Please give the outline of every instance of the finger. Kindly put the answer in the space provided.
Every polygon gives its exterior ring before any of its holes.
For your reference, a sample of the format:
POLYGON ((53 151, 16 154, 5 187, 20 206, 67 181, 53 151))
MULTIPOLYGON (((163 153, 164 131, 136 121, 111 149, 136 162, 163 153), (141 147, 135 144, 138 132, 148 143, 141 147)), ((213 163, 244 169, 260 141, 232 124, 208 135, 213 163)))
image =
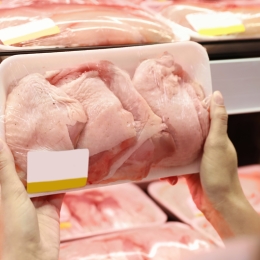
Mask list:
POLYGON ((213 138, 218 137, 218 139, 222 137, 226 137, 227 133, 228 117, 224 103, 224 100, 222 95, 219 91, 215 91, 217 92, 214 92, 212 100, 211 99, 210 112, 211 124, 210 128, 209 137, 211 136, 213 138))
POLYGON ((14 196, 21 196, 21 194, 27 194, 24 187, 17 174, 15 167, 14 159, 12 154, 9 148, 6 144, 6 143, 1 140, 0 141, 0 180, 2 199, 11 197, 14 199, 13 195, 14 196))
POLYGON ((178 177, 177 176, 173 176, 173 177, 162 178, 159 180, 166 181, 171 185, 176 185, 178 181, 178 177))

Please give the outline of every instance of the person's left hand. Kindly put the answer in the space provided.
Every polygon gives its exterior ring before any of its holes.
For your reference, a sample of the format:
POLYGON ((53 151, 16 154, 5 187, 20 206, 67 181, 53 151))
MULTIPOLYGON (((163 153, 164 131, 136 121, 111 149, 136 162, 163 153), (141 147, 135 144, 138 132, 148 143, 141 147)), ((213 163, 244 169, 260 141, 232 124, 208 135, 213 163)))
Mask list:
POLYGON ((1 195, 2 233, 3 248, 2 249, 2 259, 13 260, 21 259, 22 260, 57 260, 59 255, 60 239, 60 224, 59 215, 64 194, 54 195, 30 199, 25 189, 16 172, 14 161, 11 151, 5 143, 0 140, 0 175, 1 195))

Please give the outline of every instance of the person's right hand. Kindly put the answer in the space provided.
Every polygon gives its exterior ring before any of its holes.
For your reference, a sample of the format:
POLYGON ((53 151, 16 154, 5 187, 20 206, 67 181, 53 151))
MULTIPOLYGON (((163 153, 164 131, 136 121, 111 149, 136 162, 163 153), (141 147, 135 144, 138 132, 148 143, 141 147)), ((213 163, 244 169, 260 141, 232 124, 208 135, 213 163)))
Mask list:
POLYGON ((241 188, 237 171, 237 156, 236 151, 227 134, 228 116, 224 104, 223 98, 220 92, 215 92, 212 97, 210 107, 210 121, 211 119, 209 134, 205 142, 203 155, 200 168, 200 175, 196 174, 187 176, 186 179, 194 201, 197 206, 205 215, 209 216, 213 212, 211 211, 220 209, 222 204, 227 202, 227 200, 231 200, 243 197, 243 192, 241 188))
POLYGON ((193 200, 198 208, 212 224, 223 239, 238 235, 260 234, 260 218, 248 202, 243 192, 239 179, 237 169, 237 157, 235 149, 227 134, 228 116, 224 105, 224 101, 220 92, 215 92, 211 100, 210 109, 210 121, 211 119, 209 134, 206 140, 200 170, 200 174, 187 175, 186 180, 190 190, 193 200))

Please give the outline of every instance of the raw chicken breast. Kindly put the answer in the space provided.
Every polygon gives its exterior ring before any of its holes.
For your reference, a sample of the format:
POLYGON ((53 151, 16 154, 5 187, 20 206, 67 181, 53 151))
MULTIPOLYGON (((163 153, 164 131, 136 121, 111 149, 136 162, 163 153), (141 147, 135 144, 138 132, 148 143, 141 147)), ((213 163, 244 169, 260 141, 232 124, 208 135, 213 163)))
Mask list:
POLYGON ((63 91, 51 85, 44 77, 39 74, 30 74, 21 80, 8 96, 6 104, 5 119, 5 123, 6 141, 10 148, 13 154, 20 178, 26 181, 27 167, 27 152, 31 150, 50 150, 57 151, 74 149, 77 143, 79 136, 87 121, 87 117, 81 104, 76 100, 71 98, 63 91))
POLYGON ((242 22, 245 27, 245 32, 233 34, 240 38, 256 37, 260 36, 260 3, 249 3, 252 1, 238 1, 235 3, 231 3, 227 1, 199 1, 191 3, 191 1, 180 1, 179 0, 180 4, 175 4, 168 7, 162 10, 161 14, 166 18, 174 22, 192 30, 196 31, 186 18, 187 14, 208 14, 216 12, 230 12, 236 15, 237 18, 242 21, 242 22))
MULTIPOLYGON (((83 65, 78 68, 61 70, 60 72, 50 72, 45 75, 52 85, 60 86, 68 81, 72 74, 75 80, 76 79, 86 72, 95 72, 101 80, 105 83, 107 87, 121 103, 124 109, 131 113, 133 116, 135 129, 137 134, 135 143, 129 148, 124 144, 124 153, 120 154, 111 166, 109 174, 102 172, 89 172, 89 183, 107 183, 119 180, 141 180, 148 175, 154 156, 154 146, 149 139, 158 134, 166 128, 166 126, 159 117, 154 114, 146 102, 137 91, 136 91, 128 74, 111 63, 107 61, 102 61, 95 63, 90 63, 83 65)), ((87 148, 87 142, 81 139, 78 144, 81 144, 80 148, 87 148)), ((71 94, 74 98, 76 96, 72 93, 71 94)))
POLYGON ((141 95, 136 91, 128 74, 111 63, 107 61, 102 61, 98 63, 88 64, 89 68, 98 71, 101 78, 108 86, 111 90, 120 100, 124 108, 132 113, 134 117, 137 134, 137 141, 126 153, 121 161, 118 160, 116 164, 112 168, 110 175, 101 182, 103 183, 107 183, 119 180, 140 180, 144 178, 148 175, 151 163, 152 165, 154 154, 154 146, 149 139, 156 135, 161 134, 164 129, 166 129, 166 125, 163 124, 161 119, 153 113, 151 109, 141 95))
POLYGON ((87 46, 118 45, 170 42, 174 41, 175 37, 171 29, 157 20, 150 14, 138 8, 132 7, 100 5, 53 4, 51 5, 39 5, 9 9, 0 9, 0 29, 22 24, 37 20, 44 18, 51 18, 60 29, 60 33, 55 35, 48 36, 16 44, 15 46, 21 47, 30 46, 53 46, 64 47, 87 46))
POLYGON ((119 158, 123 151, 136 141, 136 132, 134 126, 134 120, 131 113, 123 109, 122 105, 117 97, 109 89, 99 77, 97 72, 93 71, 88 72, 84 72, 82 67, 77 67, 79 68, 68 70, 64 70, 57 72, 50 72, 46 74, 48 80, 66 92, 69 96, 78 100, 83 106, 85 111, 88 116, 88 122, 78 141, 77 148, 87 148, 90 152, 90 159, 88 181, 90 183, 97 181, 105 177, 109 172, 111 166, 115 160, 119 158))
POLYGON ((203 145, 209 129, 209 114, 203 103, 204 94, 200 86, 194 83, 189 79, 187 74, 175 63, 172 55, 165 53, 160 59, 152 59, 142 62, 136 70, 133 80, 134 86, 145 99, 156 115, 160 116, 169 129, 165 130, 171 135, 174 151, 171 156, 157 163, 161 166, 177 166, 186 165, 198 158, 201 153, 203 145))

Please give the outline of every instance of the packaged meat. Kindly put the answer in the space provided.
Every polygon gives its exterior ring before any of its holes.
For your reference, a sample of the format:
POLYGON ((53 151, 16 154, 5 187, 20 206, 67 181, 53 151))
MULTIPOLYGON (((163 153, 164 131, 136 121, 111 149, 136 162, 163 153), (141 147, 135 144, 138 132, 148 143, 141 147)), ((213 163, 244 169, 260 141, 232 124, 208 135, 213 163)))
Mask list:
POLYGON ((241 167, 239 168, 238 172, 240 176, 240 180, 244 193, 252 206, 253 206, 256 211, 260 214, 260 165, 251 165, 253 166, 249 166, 241 167))
POLYGON ((226 40, 249 39, 259 38, 260 36, 259 24, 260 14, 260 0, 253 3, 249 1, 240 1, 240 4, 234 4, 227 1, 204 1, 192 3, 186 3, 181 1, 181 3, 177 3, 167 7, 160 11, 159 17, 161 16, 169 20, 169 24, 179 24, 190 35, 193 40, 201 42, 205 41, 226 40))
MULTIPOLYGON (((197 209, 197 208, 191 197, 188 187, 185 180, 181 178, 176 186, 172 186, 166 182, 157 182, 151 183, 148 187, 148 192, 157 202, 182 221, 192 226, 193 228, 209 238, 217 244, 215 245, 222 246, 224 245, 221 239, 211 224, 206 219, 201 211, 197 209)), ((245 195, 249 201, 256 211, 260 214, 260 165, 254 165, 250 166, 238 168, 239 177, 241 185, 243 189, 245 195)))
POLYGON ((24 1, 18 0, 2 0, 1 2, 2 6, 1 7, 15 8, 23 6, 37 5, 50 4, 64 4, 68 5, 75 4, 82 4, 101 5, 99 4, 106 5, 125 6, 125 5, 138 4, 142 1, 138 0, 130 0, 132 1, 124 0, 22 0, 24 1))
POLYGON ((182 32, 173 29, 157 19, 147 12, 134 5, 109 5, 101 2, 98 4, 47 4, 41 2, 36 5, 22 6, 15 8, 0 8, 0 39, 3 43, 0 46, 1 50, 15 50, 51 48, 57 48, 111 46, 131 45, 164 43, 189 40, 189 36, 182 32), (10 39, 5 39, 7 34, 11 34, 10 39), (39 21, 43 22, 42 26, 38 26, 39 21), (39 30, 34 30, 36 26, 39 30), (57 30, 52 31, 53 27, 57 30), (51 20, 52 26, 49 24, 51 20), (38 34, 44 32, 45 34, 38 34))
POLYGON ((1 137, 6 140, 14 156, 18 173, 31 195, 43 195, 47 192, 59 192, 75 188, 93 188, 106 185, 132 181, 147 181, 175 175, 188 174, 198 170, 203 146, 209 127, 208 98, 212 90, 208 56, 204 48, 194 42, 187 42, 115 49, 27 55, 18 55, 7 59, 0 65, 1 117, 5 119, 1 123, 1 137), (67 151, 74 159, 67 158, 56 162, 38 158, 28 162, 29 155, 45 157, 51 153, 51 158, 61 158, 62 151, 67 151), (89 167, 85 170, 74 170, 78 164, 89 167), (64 180, 59 188, 51 182, 64 180), (75 156, 87 149, 90 155, 85 155, 75 156), (41 172, 27 175, 27 170, 41 172), (81 184, 73 184, 79 180, 81 184))
POLYGON ((60 231, 61 241, 76 239, 91 236, 125 230, 159 225, 166 222, 167 218, 163 211, 136 186, 132 184, 124 184, 114 186, 98 188, 92 190, 72 192, 65 195, 61 211, 61 229, 60 231))
POLYGON ((124 260, 131 259, 145 260, 149 259, 158 260, 165 260, 169 259, 180 260, 191 255, 203 252, 210 252, 214 247, 211 242, 185 224, 170 222, 161 226, 122 232, 110 235, 99 236, 94 238, 79 240, 61 244, 60 249, 60 260, 86 260, 109 259, 113 260, 126 259, 124 260))
POLYGON ((187 185, 185 179, 180 178, 177 185, 173 186, 166 182, 157 182, 151 183, 148 187, 148 192, 151 196, 154 199, 162 206, 168 210, 172 214, 185 223, 193 227, 197 231, 215 243, 218 247, 224 247, 224 244, 222 240, 211 224, 207 221, 202 212, 198 210, 195 204, 192 199, 187 185))

